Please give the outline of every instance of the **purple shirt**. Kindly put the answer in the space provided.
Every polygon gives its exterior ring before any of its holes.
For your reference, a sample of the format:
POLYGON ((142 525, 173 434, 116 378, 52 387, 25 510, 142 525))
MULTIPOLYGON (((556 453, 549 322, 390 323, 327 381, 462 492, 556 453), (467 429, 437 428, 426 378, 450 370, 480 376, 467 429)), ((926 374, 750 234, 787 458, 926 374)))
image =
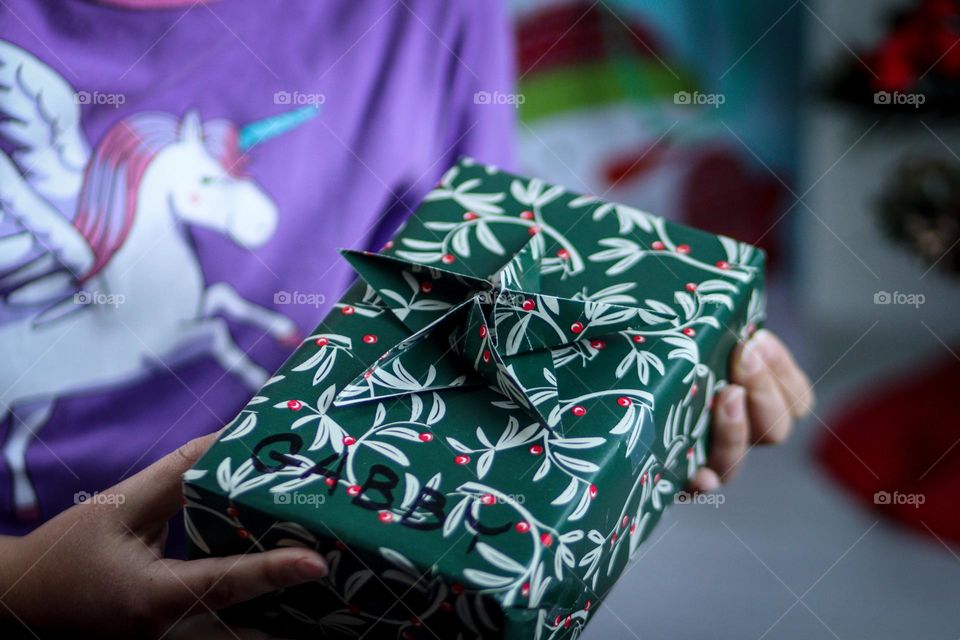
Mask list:
POLYGON ((11 89, 0 93, 0 145, 0 369, 0 532, 21 534, 74 503, 76 493, 99 491, 142 468, 188 440, 223 426, 319 320, 353 277, 336 248, 378 248, 439 176, 461 153, 511 168, 514 107, 475 98, 475 92, 511 92, 513 55, 505 10, 494 2, 230 0, 185 8, 139 10, 79 1, 6 0, 0 10, 0 85, 11 89))

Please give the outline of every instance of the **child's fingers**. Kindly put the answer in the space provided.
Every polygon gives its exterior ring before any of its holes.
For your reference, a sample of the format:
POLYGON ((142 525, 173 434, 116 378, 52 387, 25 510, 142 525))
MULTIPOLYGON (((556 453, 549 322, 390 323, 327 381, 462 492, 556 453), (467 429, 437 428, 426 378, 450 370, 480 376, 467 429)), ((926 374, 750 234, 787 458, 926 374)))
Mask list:
POLYGON ((753 443, 773 444, 781 442, 786 439, 792 427, 792 415, 787 406, 781 387, 764 358, 765 338, 760 332, 739 348, 739 352, 735 358, 731 378, 733 382, 745 388, 749 413, 750 439, 753 443))
POLYGON ((809 379, 796 363, 788 348, 773 334, 766 330, 760 330, 754 337, 759 340, 759 346, 764 360, 780 387, 791 414, 795 417, 799 418, 804 416, 812 409, 815 402, 812 388, 809 379))
POLYGON ((161 617, 177 617, 194 607, 201 610, 207 607, 215 611, 282 588, 317 580, 326 575, 327 566, 322 556, 310 550, 299 548, 285 548, 222 558, 210 558, 188 561, 164 561, 158 564, 155 592, 146 597, 153 598, 161 617))
MULTIPOLYGON (((728 480, 732 477, 747 451, 749 434, 749 426, 747 418, 745 394, 744 389, 737 385, 732 384, 725 387, 718 393, 715 401, 714 418, 711 436, 710 450, 708 454, 707 466, 715 472, 718 483, 728 480)), ((716 489, 714 485, 708 489, 716 489)))
POLYGON ((110 490, 124 495, 123 507, 131 524, 164 522, 174 516, 182 507, 182 475, 195 464, 216 439, 220 432, 215 432, 188 442, 143 470, 110 490))

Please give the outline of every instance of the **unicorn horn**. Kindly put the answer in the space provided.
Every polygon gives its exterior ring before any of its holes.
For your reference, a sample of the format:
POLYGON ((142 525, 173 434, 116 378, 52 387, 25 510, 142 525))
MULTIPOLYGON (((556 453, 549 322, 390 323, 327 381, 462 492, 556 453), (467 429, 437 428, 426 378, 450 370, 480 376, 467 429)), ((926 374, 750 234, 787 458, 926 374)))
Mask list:
POLYGON ((264 141, 271 139, 297 127, 316 116, 320 111, 320 106, 313 105, 278 114, 248 123, 240 128, 238 145, 241 151, 245 152, 264 141))

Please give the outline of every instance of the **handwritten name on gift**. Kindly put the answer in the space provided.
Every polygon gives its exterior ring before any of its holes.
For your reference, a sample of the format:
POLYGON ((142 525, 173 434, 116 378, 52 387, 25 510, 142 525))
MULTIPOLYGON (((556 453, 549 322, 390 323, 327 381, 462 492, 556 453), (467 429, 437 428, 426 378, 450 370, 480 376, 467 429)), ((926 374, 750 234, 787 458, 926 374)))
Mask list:
MULTIPOLYGON (((299 435, 291 433, 278 433, 263 438, 253 448, 251 458, 255 469, 261 473, 276 473, 294 467, 303 469, 301 479, 313 475, 324 476, 329 487, 328 494, 333 495, 341 479, 350 454, 349 449, 328 456, 309 466, 301 459, 295 457, 303 448, 303 440, 299 435)), ((375 463, 368 468, 366 478, 362 484, 348 486, 347 494, 352 496, 352 504, 370 511, 390 511, 398 501, 398 490, 401 480, 400 475, 386 464, 375 463)), ((428 486, 423 486, 410 506, 401 515, 397 522, 412 529, 429 530, 441 528, 447 519, 446 507, 447 499, 445 495, 428 486), (422 517, 424 512, 433 517, 427 520, 422 517)), ((497 536, 515 527, 516 521, 509 521, 496 525, 484 524, 468 509, 464 517, 478 536, 497 536)))

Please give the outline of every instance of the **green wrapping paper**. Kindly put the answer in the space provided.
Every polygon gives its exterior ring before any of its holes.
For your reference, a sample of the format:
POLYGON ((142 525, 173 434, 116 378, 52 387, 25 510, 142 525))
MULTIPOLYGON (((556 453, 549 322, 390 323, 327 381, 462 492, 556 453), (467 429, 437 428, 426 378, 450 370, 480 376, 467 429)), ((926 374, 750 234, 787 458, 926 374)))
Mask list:
POLYGON ((746 244, 667 222, 649 214, 463 159, 450 170, 381 253, 343 252, 360 277, 315 331, 236 418, 215 445, 185 477, 186 523, 194 558, 295 545, 314 548, 327 557, 331 573, 323 581, 274 593, 237 609, 232 616, 283 637, 514 638, 576 638, 674 496, 705 458, 711 399, 723 385, 731 349, 754 330, 763 317, 763 253, 746 244))

